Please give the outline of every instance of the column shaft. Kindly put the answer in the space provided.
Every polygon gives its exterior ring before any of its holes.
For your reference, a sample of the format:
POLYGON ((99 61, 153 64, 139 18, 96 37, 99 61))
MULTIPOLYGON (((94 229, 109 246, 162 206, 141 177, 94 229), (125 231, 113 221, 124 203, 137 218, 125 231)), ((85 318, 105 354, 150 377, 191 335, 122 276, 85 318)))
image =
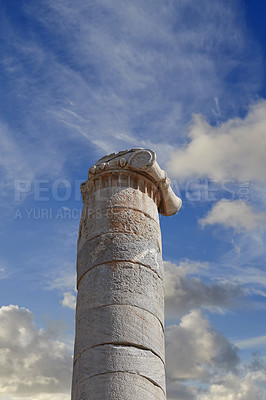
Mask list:
POLYGON ((75 340, 72 400, 165 400, 164 331, 164 297, 163 274, 161 251, 161 237, 158 217, 159 191, 154 181, 141 174, 128 170, 104 171, 83 185, 83 198, 84 204, 79 233, 77 267, 78 295, 76 313, 76 336, 75 340))
POLYGON ((89 169, 88 180, 81 185, 82 196, 84 205, 80 225, 77 260, 77 285, 78 291, 76 313, 76 328, 72 390, 72 400, 165 400, 164 299, 164 282, 161 247, 161 234, 159 225, 158 210, 162 215, 169 216, 175 214, 181 206, 181 201, 173 192, 166 174, 156 162, 156 155, 152 150, 140 149, 134 149, 103 157, 89 169))

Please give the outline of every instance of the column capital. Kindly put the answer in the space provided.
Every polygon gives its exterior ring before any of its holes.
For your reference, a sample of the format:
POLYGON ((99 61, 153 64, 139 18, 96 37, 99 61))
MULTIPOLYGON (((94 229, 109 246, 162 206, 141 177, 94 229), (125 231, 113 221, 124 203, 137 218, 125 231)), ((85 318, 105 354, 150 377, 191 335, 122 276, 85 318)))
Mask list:
POLYGON ((138 148, 133 148, 133 149, 107 155, 98 160, 89 170, 88 177, 88 181, 94 180, 96 177, 105 173, 119 172, 128 173, 133 172, 141 174, 152 181, 157 187, 160 193, 160 202, 158 206, 158 211, 163 215, 167 216, 174 215, 180 208, 182 204, 181 198, 177 197, 170 186, 171 182, 165 171, 161 169, 156 160, 156 153, 150 149, 138 148))

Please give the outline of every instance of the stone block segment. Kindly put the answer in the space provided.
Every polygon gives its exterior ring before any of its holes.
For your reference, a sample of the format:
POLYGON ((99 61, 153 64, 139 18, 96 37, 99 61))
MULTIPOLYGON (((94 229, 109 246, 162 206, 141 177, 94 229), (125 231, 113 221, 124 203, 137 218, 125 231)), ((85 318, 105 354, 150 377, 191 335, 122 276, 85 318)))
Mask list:
POLYGON ((91 270, 82 278, 79 284, 79 295, 77 301, 77 311, 80 309, 86 309, 89 314, 89 308, 100 307, 104 305, 125 304, 138 307, 149 312, 158 318, 162 325, 164 324, 164 288, 161 281, 153 271, 143 266, 136 263, 122 261, 99 265, 98 267, 91 270))
POLYGON ((165 400, 165 392, 158 385, 141 375, 122 371, 124 372, 115 372, 97 375, 81 382, 72 388, 72 398, 86 400, 101 400, 105 399, 112 400, 165 400))
POLYGON ((164 333, 162 325, 157 317, 147 311, 135 306, 120 304, 108 305, 96 308, 92 308, 88 310, 86 308, 81 311, 77 310, 77 316, 76 320, 77 326, 77 334, 79 341, 75 343, 74 362, 84 350, 98 345, 102 345, 106 343, 115 344, 123 344, 148 349, 159 357, 164 361, 164 333))

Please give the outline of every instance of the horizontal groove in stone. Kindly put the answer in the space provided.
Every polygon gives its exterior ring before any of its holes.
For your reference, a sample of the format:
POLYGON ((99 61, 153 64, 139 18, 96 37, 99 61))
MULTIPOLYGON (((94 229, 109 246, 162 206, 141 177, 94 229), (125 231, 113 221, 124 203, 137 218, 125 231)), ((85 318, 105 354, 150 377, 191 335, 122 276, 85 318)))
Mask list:
MULTIPOLYGON (((82 252, 83 247, 84 247, 89 244, 89 242, 94 240, 97 238, 109 235, 119 235, 123 234, 134 235, 139 238, 144 238, 145 240, 145 235, 135 234, 129 231, 114 231, 114 230, 112 231, 101 233, 89 238, 88 240, 84 241, 83 245, 82 246, 78 251, 78 254, 81 250, 82 252)), ((158 243, 158 251, 161 252, 161 247, 158 243)))
POLYGON ((114 372, 96 376, 73 388, 73 395, 72 400, 78 400, 82 399, 91 400, 164 400, 166 399, 165 393, 160 386, 158 387, 156 382, 154 383, 142 376, 123 372, 114 372))
POLYGON ((120 343, 122 342, 133 343, 141 347, 151 349, 154 353, 159 354, 161 359, 165 359, 164 338, 164 332, 162 324, 158 318, 146 310, 130 305, 116 305, 105 306, 101 308, 95 308, 87 310, 83 309, 79 310, 76 315, 76 337, 74 353, 74 358, 84 350, 99 344, 112 343, 120 343))
POLYGON ((155 386, 162 390, 163 393, 166 394, 163 388, 154 381, 151 379, 143 375, 134 373, 127 371, 116 371, 112 372, 107 372, 96 374, 86 378, 77 384, 76 387, 88 380, 97 376, 100 376, 110 374, 122 373, 125 374, 136 375, 141 377, 147 380, 153 384, 155 386))
POLYGON ((153 272, 155 274, 156 274, 159 279, 162 280, 162 278, 158 273, 157 271, 152 268, 148 265, 142 264, 142 263, 131 260, 114 260, 110 261, 105 261, 98 264, 94 265, 81 275, 77 282, 77 291, 80 282, 85 275, 95 268, 99 266, 107 264, 111 264, 115 265, 117 263, 131 263, 143 266, 143 267, 147 268, 153 272))
POLYGON ((147 213, 139 209, 133 207, 127 206, 129 207, 114 205, 116 206, 109 206, 97 209, 91 213, 88 214, 84 217, 81 216, 81 221, 86 218, 88 218, 97 213, 98 212, 99 212, 110 209, 119 209, 130 210, 144 214, 147 217, 151 219, 159 225, 158 221, 150 215, 147 213))
POLYGON ((130 187, 126 188, 118 188, 118 190, 110 190, 110 188, 103 188, 95 192, 96 193, 88 198, 87 195, 83 196, 84 204, 82 213, 81 218, 81 223, 92 214, 98 212, 100 216, 103 211, 108 209, 119 210, 135 211, 147 216, 149 218, 153 219, 157 224, 159 223, 158 210, 158 205, 146 194, 140 191, 130 187))
POLYGON ((153 353, 156 357, 160 358, 160 359, 165 366, 165 360, 157 353, 152 349, 144 346, 139 345, 134 343, 120 342, 106 342, 108 343, 103 343, 92 346, 89 347, 85 349, 74 358, 73 364, 75 367, 76 362, 81 355, 90 349, 102 346, 111 345, 117 347, 119 346, 124 347, 132 347, 143 350, 149 351, 153 353))
POLYGON ((165 330, 164 326, 162 322, 158 317, 158 316, 153 313, 145 308, 136 305, 125 303, 109 303, 111 304, 107 304, 94 307, 89 308, 90 310, 95 309, 96 309, 113 306, 128 306, 137 308, 147 312, 155 317, 159 322, 162 328, 163 332, 164 332, 165 330))
POLYGON ((135 375, 142 376, 150 380, 163 389, 165 389, 165 366, 161 359, 150 351, 134 347, 124 346, 116 346, 112 344, 107 344, 105 345, 90 349, 85 352, 77 359, 74 370, 73 383, 76 386, 80 385, 81 383, 94 376, 107 373, 120 372, 131 373, 135 375))
MULTIPOLYGON (((91 242, 99 237, 114 237, 122 235, 129 236, 130 236, 138 242, 142 242, 145 237, 145 236, 132 233, 133 232, 119 231, 108 231, 110 232, 106 232, 99 234, 98 234, 93 237, 92 237, 86 241, 78 251, 77 254, 81 253, 84 249, 91 242)), ((158 253, 161 253, 161 248, 160 244, 157 244, 156 242, 156 244, 158 248, 158 253)), ((153 241, 148 242, 150 245, 150 243, 154 244, 155 239, 158 239, 155 237, 151 240, 153 241)), ((133 242, 135 241, 130 241, 133 242)))

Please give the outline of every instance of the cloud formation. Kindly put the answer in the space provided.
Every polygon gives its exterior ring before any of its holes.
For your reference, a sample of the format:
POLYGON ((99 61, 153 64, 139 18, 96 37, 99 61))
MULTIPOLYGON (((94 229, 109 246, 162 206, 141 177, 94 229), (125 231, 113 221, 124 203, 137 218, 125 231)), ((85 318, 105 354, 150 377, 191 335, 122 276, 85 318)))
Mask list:
POLYGON ((164 262, 165 272, 165 284, 166 288, 165 295, 165 300, 166 318, 172 319, 175 318, 179 318, 189 311, 193 309, 202 307, 211 310, 220 311, 233 306, 236 302, 244 293, 242 288, 239 284, 227 282, 225 283, 214 282, 209 286, 204 283, 200 278, 194 276, 199 273, 199 271, 208 267, 206 264, 196 263, 189 261, 179 263, 179 266, 169 262, 164 262))
POLYGON ((76 297, 73 293, 69 292, 64 292, 63 294, 63 298, 61 302, 64 307, 67 307, 71 309, 75 309, 76 305, 76 297))
POLYGON ((196 399, 203 400, 236 400, 234 399, 249 400, 251 399, 260 400, 265 398, 266 383, 265 370, 265 365, 260 359, 255 357, 253 361, 246 365, 240 363, 237 347, 226 339, 223 335, 213 328, 208 320, 204 317, 199 309, 195 309, 183 317, 178 325, 171 325, 166 328, 166 359, 167 391, 169 400, 192 400, 196 399))
POLYGON ((265 182, 266 158, 265 159, 266 137, 266 101, 262 101, 251 106, 245 118, 234 118, 217 126, 212 126, 200 115, 195 115, 188 133, 189 142, 180 149, 173 152, 168 168, 172 175, 180 179, 185 179, 191 177, 207 177, 219 181, 223 180, 240 179, 253 180, 265 182))
POLYGON ((166 331, 166 355, 167 375, 170 380, 189 379, 197 379, 208 382, 216 369, 221 369, 227 371, 234 371, 239 361, 236 348, 231 344, 220 334, 211 328, 208 320, 203 317, 200 309, 195 309, 182 318, 179 325, 170 325, 166 331))
POLYGON ((265 372, 265 367, 260 360, 256 360, 245 366, 239 361, 238 348, 245 349, 260 348, 265 342, 265 337, 252 338, 231 343, 211 325, 207 318, 202 313, 198 307, 218 312, 232 308, 240 298, 246 294, 242 285, 237 282, 237 277, 231 281, 226 278, 207 286, 197 275, 201 271, 207 275, 208 264, 191 262, 187 260, 178 266, 169 262, 164 262, 166 289, 165 299, 166 305, 166 318, 170 320, 181 318, 180 323, 167 326, 166 331, 166 357, 167 379, 167 391, 169 400, 222 400, 241 398, 241 400, 263 399, 266 387, 265 372))
POLYGON ((260 400, 265 399, 266 379, 264 370, 257 371, 246 373, 243 377, 239 377, 233 374, 228 374, 225 378, 221 379, 217 378, 216 382, 213 382, 206 394, 199 396, 200 400, 233 400, 237 399, 246 400, 260 400))
MULTIPOLYGON (((3 58, 2 66, 2 81, 7 104, 10 99, 6 93, 16 93, 15 100, 12 104, 19 120, 19 128, 23 127, 32 146, 31 153, 40 155, 40 148, 53 165, 50 170, 60 171, 66 161, 74 161, 80 153, 93 149, 99 154, 127 147, 150 146, 157 150, 162 160, 167 161, 171 143, 181 144, 185 137, 184 130, 193 112, 201 113, 215 121, 226 118, 228 113, 233 116, 245 104, 252 93, 259 89, 262 81, 260 52, 245 30, 241 10, 235 2, 226 3, 206 0, 179 2, 143 1, 100 0, 96 3, 79 0, 74 3, 69 0, 61 1, 40 0, 37 5, 32 0, 18 9, 28 23, 29 35, 7 18, 2 28, 3 38, 11 48, 11 56, 3 58), (240 84, 238 76, 246 76, 245 85, 240 84), (228 83, 227 77, 233 72, 236 78, 228 83), (32 33, 30 28, 37 25, 41 27, 32 33), (64 151, 60 151, 63 142, 64 151)), ((30 152, 25 152, 26 158, 30 158, 30 152)), ((16 119, 12 125, 18 125, 16 119)))
POLYGON ((47 330, 37 329, 34 323, 33 315, 27 308, 20 308, 14 305, 0 307, 0 398, 5 399, 21 398, 37 400, 51 399, 58 400, 66 400, 69 396, 72 365, 72 354, 65 344, 58 337, 57 333, 52 330, 47 330))
POLYGON ((242 349, 249 348, 249 349, 251 348, 259 350, 259 349, 261 350, 264 348, 266 348, 266 335, 262 336, 253 337, 249 338, 236 341, 235 340, 235 344, 238 348, 242 349))
MULTIPOLYGON (((261 400, 263 393, 262 385, 266 384, 264 365, 258 360, 254 360, 243 372, 239 373, 241 365, 238 356, 237 348, 232 344, 221 334, 214 329, 199 309, 195 309, 183 316, 178 325, 169 325, 166 330, 167 388, 169 400, 191 400, 195 399, 206 400, 223 400, 234 399, 241 395, 244 400, 261 400), (203 383, 205 389, 200 388, 203 383)), ((64 342, 59 339, 57 333, 53 330, 38 330, 34 324, 33 315, 28 309, 12 305, 1 307, 0 312, 0 398, 7 400, 19 399, 24 400, 69 400, 69 393, 71 381, 72 353, 64 342)))
POLYGON ((210 384, 218 376, 226 376, 229 374, 235 375, 239 362, 237 348, 232 344, 221 334, 212 328, 208 320, 204 317, 199 309, 195 309, 182 318, 179 325, 171 325, 166 328, 166 364, 167 386, 168 396, 169 400, 179 399, 183 400, 201 398, 202 391, 196 382, 206 385, 210 384))
POLYGON ((265 223, 266 219, 266 213, 260 212, 256 212, 253 207, 246 202, 239 200, 229 201, 225 199, 222 199, 215 204, 205 217, 198 220, 201 226, 220 224, 226 227, 231 227, 238 231, 248 230, 252 230, 256 228, 260 225, 265 223))
MULTIPOLYGON (((33 179, 44 175, 49 178, 72 174, 84 160, 87 170, 88 158, 127 147, 143 146, 154 148, 162 162, 167 162, 172 146, 183 146, 180 151, 175 152, 170 167, 178 178, 207 176, 213 179, 254 179, 263 181, 265 137, 265 102, 254 105, 244 119, 233 119, 219 125, 223 121, 239 113, 260 87, 262 79, 259 53, 254 42, 247 37, 237 2, 226 2, 209 0, 163 1, 100 0, 96 2, 81 0, 42 0, 16 3, 16 9, 20 10, 19 18, 12 20, 13 10, 0 27, 4 45, 9 51, 1 59, 2 106, 0 111, 1 165, 1 182, 8 186, 17 178, 33 179), (210 124, 201 117, 196 117, 190 129, 189 142, 184 144, 186 128, 193 112, 205 115, 210 124)), ((237 363, 236 349, 217 332, 195 307, 222 309, 231 305, 243 292, 239 285, 215 283, 208 285, 194 275, 180 265, 180 269, 170 265, 166 274, 168 291, 166 301, 170 315, 182 318, 180 325, 173 325, 168 332, 168 353, 171 359, 168 387, 172 398, 197 399, 202 395, 195 387, 180 385, 179 374, 186 383, 192 378, 212 385, 204 396, 217 400, 235 398, 247 393, 252 399, 257 399, 261 374, 250 374, 240 378, 232 373, 237 363), (218 379, 215 370, 227 372, 218 379)), ((0 398, 7 400, 7 396, 38 400, 68 400, 70 395, 64 392, 70 384, 71 356, 66 346, 53 332, 36 329, 31 311, 13 306, 1 308, 0 319, 0 347, 1 351, 0 398)), ((74 254, 67 241, 56 247, 51 246, 45 257, 38 248, 32 258, 30 277, 38 275, 40 287, 44 282, 36 268, 36 258, 45 272, 45 287, 59 291, 63 305, 73 307, 74 286, 75 282, 70 253, 74 254)), ((249 209, 243 217, 243 207, 235 227, 241 226, 240 215, 246 221, 243 227, 256 225, 255 211, 249 209)), ((262 277, 251 267, 241 279, 259 281, 262 277)), ((40 241, 37 246, 44 247, 44 242, 40 241)), ((227 222, 230 218, 224 213, 227 222)))

